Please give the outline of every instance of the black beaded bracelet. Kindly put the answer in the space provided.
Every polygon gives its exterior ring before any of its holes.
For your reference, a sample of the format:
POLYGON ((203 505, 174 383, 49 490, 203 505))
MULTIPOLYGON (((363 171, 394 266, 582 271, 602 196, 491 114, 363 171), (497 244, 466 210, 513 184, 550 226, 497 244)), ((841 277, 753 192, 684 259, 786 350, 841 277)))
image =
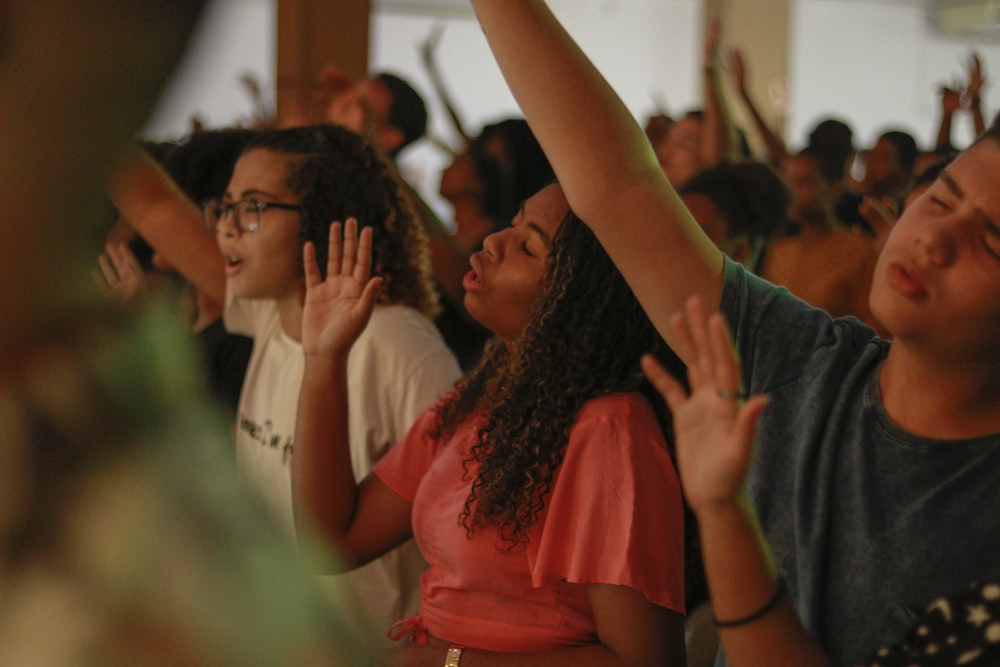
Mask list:
POLYGON ((776 590, 770 599, 758 610, 744 618, 731 621, 721 621, 713 616, 713 624, 718 628, 729 628, 741 626, 749 624, 758 620, 775 609, 781 601, 785 594, 786 590, 784 579, 779 578, 777 581, 776 590))

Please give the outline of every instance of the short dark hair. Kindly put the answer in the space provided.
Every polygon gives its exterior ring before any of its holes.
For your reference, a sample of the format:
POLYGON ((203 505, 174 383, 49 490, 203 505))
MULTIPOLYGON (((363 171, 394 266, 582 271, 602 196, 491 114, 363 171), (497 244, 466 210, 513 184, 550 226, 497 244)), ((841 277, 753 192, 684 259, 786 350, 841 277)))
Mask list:
POLYGON ((484 184, 485 188, 480 200, 480 211, 501 227, 509 224, 524 201, 555 180, 553 169, 525 120, 521 118, 513 117, 486 125, 472 142, 469 149, 477 175, 484 184))
POLYGON ((192 133, 162 158, 163 167, 186 195, 198 205, 210 199, 221 198, 225 192, 236 161, 249 143, 257 134, 255 130, 240 128, 225 128, 192 133))
POLYGON ((751 161, 736 162, 725 161, 700 172, 679 189, 679 195, 692 194, 705 196, 718 208, 728 224, 730 237, 743 237, 753 244, 765 241, 786 227, 790 195, 788 189, 778 175, 769 167, 761 162, 751 161))
POLYGON ((941 159, 931 164, 924 169, 919 174, 915 174, 914 178, 910 186, 911 191, 919 187, 933 183, 948 166, 954 158, 952 157, 942 157, 941 159))
POLYGON ((854 152, 853 139, 853 132, 848 124, 835 118, 828 118, 818 123, 809 135, 808 139, 807 150, 818 159, 823 176, 829 181, 837 181, 843 178, 847 164, 854 152))
POLYGON ((896 129, 883 132, 878 139, 884 139, 892 143, 896 149, 897 161, 905 172, 912 173, 919 151, 916 142, 912 135, 907 132, 896 129))
POLYGON ((395 155, 407 146, 424 136, 427 128, 428 114, 424 100, 418 92, 405 80, 391 73, 385 72, 380 72, 373 77, 387 88, 391 98, 388 121, 391 126, 401 131, 403 135, 403 142, 391 153, 395 155))

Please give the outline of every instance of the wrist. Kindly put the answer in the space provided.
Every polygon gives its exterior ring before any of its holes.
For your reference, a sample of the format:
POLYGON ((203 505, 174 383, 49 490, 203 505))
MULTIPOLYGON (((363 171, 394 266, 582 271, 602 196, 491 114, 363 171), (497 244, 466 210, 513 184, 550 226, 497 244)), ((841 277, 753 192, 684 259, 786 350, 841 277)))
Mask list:
POLYGON ((700 524, 709 523, 717 523, 722 524, 734 521, 744 521, 749 515, 748 511, 750 507, 749 500, 744 492, 736 496, 702 499, 689 504, 700 524))
POLYGON ((305 352, 305 366, 307 370, 335 372, 346 369, 347 363, 347 351, 325 351, 321 352, 316 351, 312 352, 305 352))

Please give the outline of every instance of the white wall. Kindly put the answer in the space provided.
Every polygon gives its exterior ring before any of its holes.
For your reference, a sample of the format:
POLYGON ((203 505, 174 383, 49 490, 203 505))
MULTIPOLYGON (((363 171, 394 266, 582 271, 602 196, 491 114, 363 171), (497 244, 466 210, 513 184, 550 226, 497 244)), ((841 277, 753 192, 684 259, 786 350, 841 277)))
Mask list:
MULTIPOLYGON (((1000 39, 973 41, 942 36, 929 25, 921 0, 796 0, 793 7, 789 81, 790 105, 785 134, 797 146, 819 118, 836 113, 852 124, 859 147, 871 143, 879 130, 891 124, 910 130, 923 145, 931 143, 938 119, 936 87, 963 73, 962 64, 972 46, 981 52, 989 81, 1000 75, 1000 39)), ((639 118, 654 110, 653 93, 663 98, 672 114, 700 104, 699 67, 702 0, 551 0, 551 7, 639 118)), ((268 101, 273 101, 275 59, 274 0, 214 0, 195 36, 190 51, 143 135, 155 139, 175 138, 187 132, 191 115, 198 114, 212 127, 239 123, 251 114, 250 100, 237 81, 246 71, 254 74, 264 85, 268 101)), ((477 25, 469 15, 441 19, 446 26, 439 48, 439 59, 448 85, 471 130, 517 111, 477 25)), ((436 22, 431 16, 386 11, 373 14, 371 68, 394 70, 412 80, 431 103, 433 134, 455 142, 420 64, 417 49, 436 22)), ((426 193, 433 193, 447 155, 427 141, 405 154, 403 170, 426 193)), ((952 132, 958 146, 971 140, 971 127, 963 116, 952 132)), ((997 108, 997 93, 987 88, 985 99, 987 114, 997 108)))
POLYGON ((246 121, 254 112, 251 100, 238 81, 247 72, 257 78, 269 103, 273 109, 276 65, 276 7, 273 0, 212 0, 191 40, 187 53, 171 80, 147 125, 141 133, 144 138, 159 140, 175 139, 189 133, 192 116, 197 115, 210 127, 225 127, 246 121))
MULTIPOLYGON (((700 104, 698 65, 701 0, 552 0, 552 8, 638 116, 644 117, 654 111, 654 94, 673 114, 700 104)), ((214 0, 194 36, 188 53, 142 135, 150 139, 173 139, 188 133, 192 115, 200 116, 209 128, 244 123, 252 112, 250 100, 238 80, 249 71, 264 85, 267 99, 273 105, 276 56, 274 21, 276 14, 273 0, 214 0)), ((379 12, 373 13, 370 69, 396 71, 414 83, 430 104, 433 134, 454 146, 456 140, 424 72, 417 50, 437 22, 446 25, 438 50, 442 73, 471 133, 488 122, 519 113, 472 15, 443 19, 411 14, 379 12)), ((407 151, 401 164, 405 174, 444 216, 449 213, 436 195, 439 174, 450 157, 427 140, 407 151)))
MULTIPOLYGON (((797 0, 793 13, 790 64, 791 107, 786 137, 795 145, 801 145, 813 125, 824 116, 838 115, 854 127, 857 146, 870 146, 882 129, 892 125, 910 131, 922 146, 929 147, 936 137, 939 119, 937 87, 964 73, 964 63, 972 47, 981 53, 988 80, 994 80, 1000 69, 1000 43, 995 39, 958 39, 940 34, 931 26, 921 3, 884 0, 797 0)), ((966 113, 955 121, 952 137, 957 146, 968 145, 974 132, 966 113)), ((996 109, 997 97, 988 89, 984 95, 986 113, 996 109)))
MULTIPOLYGON (((595 62, 637 116, 644 118, 655 110, 653 95, 664 99, 669 111, 675 113, 700 104, 699 76, 701 0, 552 0, 550 6, 591 59, 595 62)), ((520 113, 495 63, 479 27, 471 17, 437 20, 429 16, 376 13, 373 17, 370 69, 396 71, 412 82, 429 103, 432 119, 431 133, 455 147, 456 139, 426 75, 417 52, 437 22, 445 27, 436 52, 444 80, 470 133, 489 122, 520 113)), ((451 158, 428 141, 405 151, 401 167, 406 176, 445 217, 448 208, 435 196, 440 172, 451 158)))

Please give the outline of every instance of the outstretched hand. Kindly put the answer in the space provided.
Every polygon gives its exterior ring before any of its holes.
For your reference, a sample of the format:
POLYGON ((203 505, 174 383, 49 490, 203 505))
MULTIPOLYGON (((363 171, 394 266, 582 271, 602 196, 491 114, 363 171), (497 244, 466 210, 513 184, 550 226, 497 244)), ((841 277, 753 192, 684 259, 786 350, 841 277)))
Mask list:
POLYGON ((138 260, 125 243, 108 243, 105 248, 105 252, 98 256, 99 273, 94 271, 94 278, 99 288, 107 297, 118 299, 121 303, 130 304, 137 302, 146 291, 146 278, 138 260))
POLYGON ((739 366, 726 325, 720 313, 706 314, 700 300, 693 298, 688 301, 685 314, 675 314, 671 322, 676 334, 676 353, 690 361, 687 372, 691 395, 650 355, 643 358, 642 367, 648 379, 663 396, 672 411, 679 471, 685 495, 694 512, 736 501, 743 489, 743 484, 752 456, 752 446, 758 417, 766 405, 766 396, 755 396, 743 401, 739 366))
POLYGON ((747 91, 747 70, 745 60, 741 51, 734 48, 729 51, 727 61, 728 70, 734 86, 741 95, 745 95, 747 91))
POLYGON ((716 14, 711 17, 708 22, 705 35, 703 59, 703 65, 706 71, 715 71, 719 65, 718 58, 721 41, 722 28, 721 17, 716 14))
POLYGON ((435 60, 435 53, 444 31, 445 27, 443 23, 435 23, 432 28, 426 39, 419 44, 419 51, 425 67, 432 68, 436 67, 435 60))
POLYGON ((945 85, 940 86, 939 91, 942 111, 945 115, 949 115, 953 114, 962 108, 962 93, 959 85, 953 83, 951 86, 945 85))
POLYGON ((366 226, 358 236, 356 219, 349 218, 343 227, 338 221, 332 224, 330 230, 326 279, 321 278, 316 259, 315 247, 311 242, 305 245, 303 258, 306 288, 302 325, 302 345, 306 356, 334 358, 345 356, 366 325, 372 313, 382 281, 380 277, 370 278, 372 238, 372 229, 366 226))
POLYGON ((982 91, 986 84, 986 79, 979 54, 974 51, 969 57, 967 65, 968 73, 968 80, 966 84, 965 93, 968 99, 968 106, 979 103, 982 91))
POLYGON ((374 128, 374 118, 367 100, 363 98, 356 86, 340 68, 331 65, 324 68, 317 77, 318 90, 317 99, 324 111, 324 117, 327 122, 347 128, 371 141, 374 128))

